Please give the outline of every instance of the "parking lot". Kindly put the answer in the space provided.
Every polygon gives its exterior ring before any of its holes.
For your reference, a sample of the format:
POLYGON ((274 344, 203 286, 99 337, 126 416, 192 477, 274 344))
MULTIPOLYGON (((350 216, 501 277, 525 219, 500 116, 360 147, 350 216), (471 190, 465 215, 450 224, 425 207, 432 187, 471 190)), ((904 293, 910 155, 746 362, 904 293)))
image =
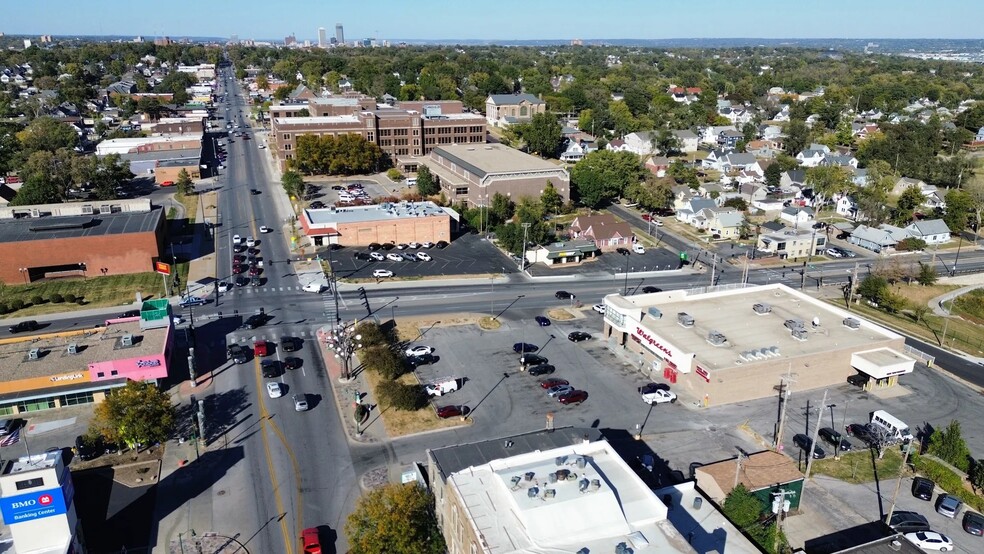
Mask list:
MULTIPOLYGON (((365 248, 349 247, 340 248, 332 252, 332 266, 338 273, 339 278, 370 278, 374 269, 390 269, 397 278, 439 276, 494 274, 506 274, 518 271, 513 262, 490 243, 478 235, 465 234, 452 241, 448 247, 441 249, 434 247, 428 249, 380 250, 380 254, 407 252, 425 252, 433 259, 429 261, 380 261, 356 259, 354 254, 358 252, 365 253, 369 251, 365 248)), ((323 259, 328 258, 326 253, 321 255, 323 259)))

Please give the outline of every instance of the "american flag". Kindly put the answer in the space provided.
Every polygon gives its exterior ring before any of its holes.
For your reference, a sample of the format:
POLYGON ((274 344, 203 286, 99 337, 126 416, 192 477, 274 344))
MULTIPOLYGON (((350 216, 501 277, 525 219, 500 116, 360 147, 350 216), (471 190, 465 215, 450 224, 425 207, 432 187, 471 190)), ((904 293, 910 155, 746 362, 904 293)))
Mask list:
POLYGON ((12 445, 19 441, 19 434, 20 430, 17 429, 7 436, 0 441, 0 447, 4 447, 12 445))

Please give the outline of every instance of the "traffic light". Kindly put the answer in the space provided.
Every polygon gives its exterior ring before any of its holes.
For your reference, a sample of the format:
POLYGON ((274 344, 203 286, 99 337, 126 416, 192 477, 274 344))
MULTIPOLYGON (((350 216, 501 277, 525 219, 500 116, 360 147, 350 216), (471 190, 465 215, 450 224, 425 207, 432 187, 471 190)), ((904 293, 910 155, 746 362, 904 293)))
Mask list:
POLYGON ((359 287, 358 291, 363 305, 366 309, 368 314, 372 313, 368 300, 366 291, 363 287, 359 287))

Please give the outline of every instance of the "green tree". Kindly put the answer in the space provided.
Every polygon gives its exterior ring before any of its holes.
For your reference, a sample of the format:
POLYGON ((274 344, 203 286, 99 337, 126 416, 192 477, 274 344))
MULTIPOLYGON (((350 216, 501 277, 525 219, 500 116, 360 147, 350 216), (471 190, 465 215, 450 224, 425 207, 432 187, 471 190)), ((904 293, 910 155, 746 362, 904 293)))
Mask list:
POLYGON ((725 516, 735 524, 739 528, 744 529, 756 523, 760 518, 765 507, 762 501, 754 495, 740 482, 726 497, 722 510, 725 516))
POLYGON ((784 130, 786 137, 784 141, 786 151, 792 155, 797 154, 805 149, 810 143, 810 129, 803 120, 793 119, 786 123, 784 130))
POLYGON ((182 168, 178 173, 177 180, 175 184, 178 194, 185 196, 192 194, 194 189, 192 180, 190 175, 186 169, 182 168))
POLYGON ((724 207, 730 207, 734 208, 739 211, 743 212, 748 209, 748 204, 746 200, 740 197, 733 197, 726 200, 722 205, 724 207))
POLYGON ((917 185, 911 185, 902 192, 896 202, 896 208, 893 219, 899 224, 907 224, 912 220, 913 216, 914 210, 925 202, 925 197, 917 185))
POLYGON ((563 199, 552 184, 548 181, 542 193, 541 192, 540 202, 543 207, 545 213, 549 215, 556 215, 560 213, 563 205, 563 199))
POLYGON ((256 85, 259 90, 267 90, 269 84, 268 77, 264 74, 259 74, 255 80, 256 85))
POLYGON ((154 384, 141 381, 128 381, 124 387, 115 389, 102 403, 96 406, 91 429, 112 443, 124 444, 131 448, 163 442, 169 438, 175 422, 175 411, 168 393, 157 388, 154 384))
POLYGON ((37 175, 31 175, 17 192, 11 204, 15 206, 34 205, 38 204, 59 203, 62 199, 59 189, 50 181, 46 180, 42 177, 37 175))
POLYGON ((378 324, 370 321, 365 321, 356 326, 355 334, 361 336, 360 342, 365 349, 373 346, 389 345, 389 337, 378 324))
POLYGON ((577 193, 582 204, 589 207, 597 208, 623 195, 627 187, 642 180, 644 170, 637 155, 630 152, 616 152, 608 150, 598 150, 590 153, 577 163, 571 172, 572 189, 577 193))
POLYGON ((660 179, 649 173, 643 181, 631 184, 627 186, 624 193, 624 197, 632 202, 638 203, 641 208, 647 211, 651 211, 668 207, 672 200, 673 196, 670 186, 666 179, 660 179))
POLYGON ((769 187, 779 187, 781 182, 782 170, 778 163, 772 163, 765 169, 765 175, 766 185, 769 187))
POLYGON ((943 429, 936 428, 929 438, 928 452, 951 464, 964 472, 969 471, 972 459, 968 448, 962 435, 960 421, 953 420, 943 429))
POLYGON ((960 189, 950 189, 945 196, 945 202, 946 206, 942 218, 952 232, 958 234, 968 227, 968 223, 974 206, 974 199, 968 192, 960 189))
POLYGON ((304 195, 305 185, 302 176, 298 172, 291 170, 287 170, 282 174, 281 183, 285 191, 289 197, 300 198, 304 195))
POLYGON ((489 212, 490 225, 493 227, 508 221, 513 217, 515 206, 509 197, 497 192, 491 198, 491 204, 489 212))
POLYGON ((844 167, 838 166, 819 166, 806 169, 806 184, 812 188, 814 193, 814 201, 818 211, 822 208, 826 200, 835 194, 844 192, 850 190, 851 186, 851 182, 847 171, 844 167))
POLYGON ((561 125, 553 115, 545 113, 538 113, 533 116, 530 122, 517 126, 517 133, 526 144, 530 152, 538 154, 544 157, 557 158, 563 139, 561 125))
POLYGON ((879 302, 890 289, 886 278, 879 275, 872 274, 865 277, 860 283, 858 287, 858 294, 865 299, 874 302, 879 302))
POLYGON ((424 165, 420 165, 417 174, 417 188, 421 196, 427 197, 432 196, 440 192, 440 185, 437 183, 428 166, 424 165))
POLYGON ((916 279, 919 284, 925 286, 930 286, 936 283, 938 276, 936 269, 932 265, 926 264, 919 260, 919 271, 916 279))
POLYGON ((669 129, 660 129, 653 137, 655 149, 664 154, 665 155, 673 155, 678 153, 680 149, 680 141, 676 135, 669 129))
POLYGON ((984 490, 984 460, 980 459, 976 459, 973 463, 969 473, 968 478, 974 490, 979 493, 980 491, 984 490))
POLYGON ((354 512, 350 514, 345 525, 345 532, 348 537, 352 554, 440 554, 445 551, 445 543, 438 527, 434 511, 434 499, 432 494, 424 488, 414 484, 391 484, 371 490, 360 498, 354 512))
POLYGON ((15 135, 27 152, 43 151, 54 152, 63 148, 70 149, 78 144, 78 136, 72 127, 49 116, 42 116, 35 119, 22 131, 15 135))
POLYGON ((376 390, 378 396, 382 405, 387 407, 391 407, 396 410, 409 411, 415 411, 420 409, 427 405, 427 396, 426 392, 422 386, 418 384, 405 384, 398 381, 390 380, 386 380, 379 383, 376 390))
POLYGON ((359 360, 368 368, 379 373, 384 379, 395 379, 404 373, 406 369, 405 364, 403 359, 387 345, 363 348, 359 353, 359 360))

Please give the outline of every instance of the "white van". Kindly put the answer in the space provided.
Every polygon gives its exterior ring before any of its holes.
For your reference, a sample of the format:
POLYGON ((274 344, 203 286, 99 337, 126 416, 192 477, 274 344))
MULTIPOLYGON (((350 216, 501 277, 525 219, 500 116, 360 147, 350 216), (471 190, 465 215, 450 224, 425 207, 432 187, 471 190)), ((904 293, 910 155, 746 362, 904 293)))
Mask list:
POLYGON ((409 188, 410 187, 416 186, 417 182, 417 178, 415 177, 410 177, 406 179, 406 184, 409 188))
POLYGON ((458 383, 456 379, 450 378, 445 378, 431 384, 425 385, 425 390, 429 396, 437 396, 439 397, 458 390, 458 383))
POLYGON ((643 245, 639 243, 634 243, 632 247, 633 252, 637 254, 645 254, 645 249, 643 245))
POLYGON ((870 413, 870 423, 888 434, 888 436, 898 441, 911 441, 913 437, 907 424, 883 410, 878 410, 870 413))

